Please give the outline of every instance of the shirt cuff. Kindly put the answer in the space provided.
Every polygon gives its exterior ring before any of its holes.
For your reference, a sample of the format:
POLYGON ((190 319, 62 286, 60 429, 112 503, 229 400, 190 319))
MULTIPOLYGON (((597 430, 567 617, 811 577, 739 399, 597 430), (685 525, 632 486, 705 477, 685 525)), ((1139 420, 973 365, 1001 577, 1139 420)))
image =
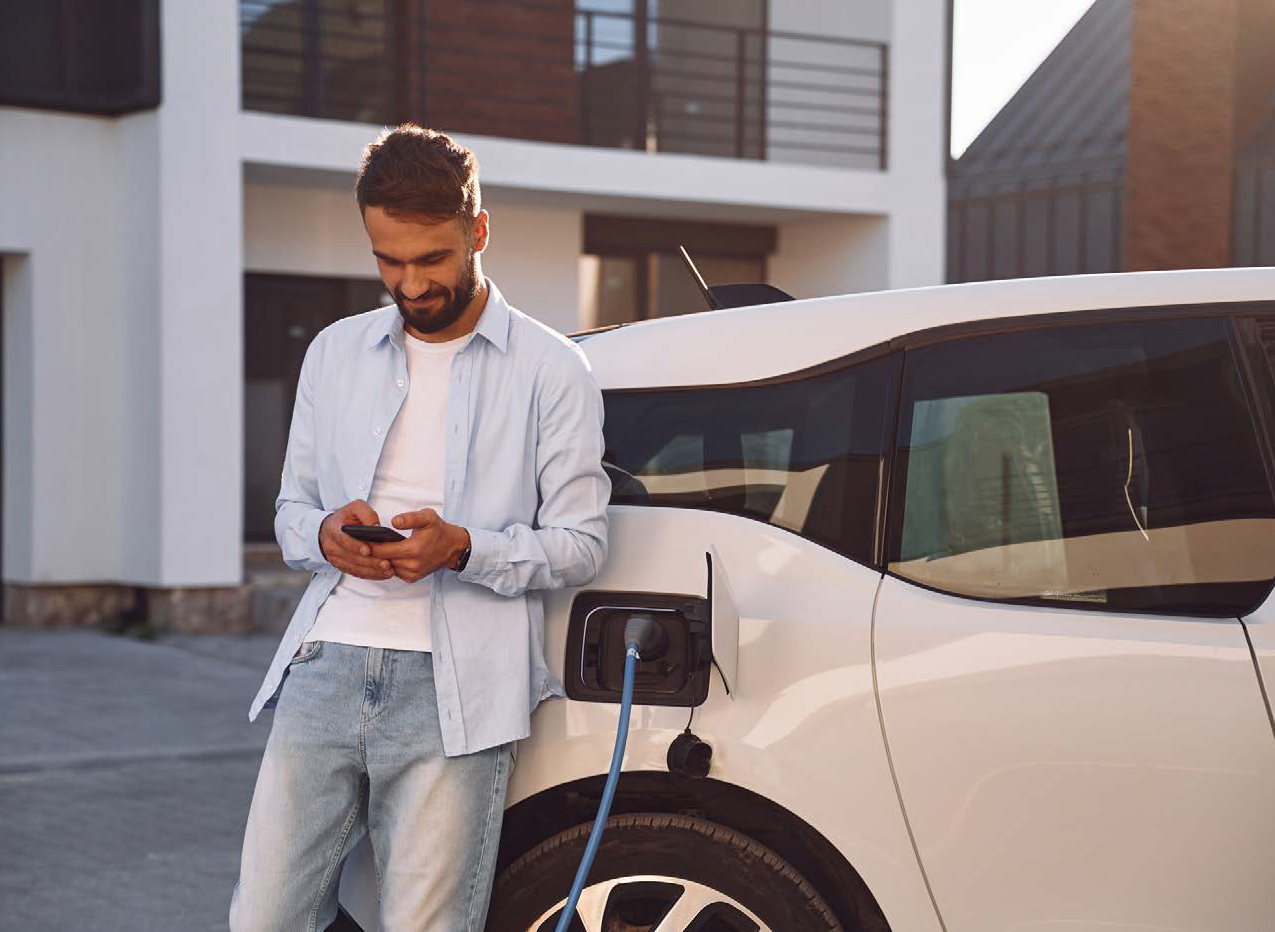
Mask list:
POLYGON ((315 509, 302 518, 302 537, 307 543, 310 559, 322 564, 331 565, 324 555, 319 543, 319 530, 324 519, 329 515, 333 513, 335 509, 326 511, 315 509))
POLYGON ((456 575, 459 579, 470 582, 485 583, 493 577, 500 567, 507 562, 506 550, 508 543, 505 534, 496 531, 468 527, 471 551, 466 566, 456 575))

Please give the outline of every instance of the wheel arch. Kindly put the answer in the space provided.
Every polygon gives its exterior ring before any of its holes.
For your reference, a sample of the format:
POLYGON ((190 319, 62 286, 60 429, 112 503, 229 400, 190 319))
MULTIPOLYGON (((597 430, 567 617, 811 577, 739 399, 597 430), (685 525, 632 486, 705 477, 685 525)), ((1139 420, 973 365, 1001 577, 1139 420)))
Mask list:
MULTIPOLYGON (((889 932, 889 926, 875 898, 854 867, 818 830, 783 806, 743 787, 711 778, 689 779, 658 771, 632 771, 623 773, 610 813, 664 812, 699 816, 745 834, 779 854, 812 883, 847 929, 862 932, 889 932)), ((497 877, 519 856, 560 831, 594 820, 605 782, 605 775, 597 775, 549 787, 516 803, 505 812, 496 868, 497 877)))

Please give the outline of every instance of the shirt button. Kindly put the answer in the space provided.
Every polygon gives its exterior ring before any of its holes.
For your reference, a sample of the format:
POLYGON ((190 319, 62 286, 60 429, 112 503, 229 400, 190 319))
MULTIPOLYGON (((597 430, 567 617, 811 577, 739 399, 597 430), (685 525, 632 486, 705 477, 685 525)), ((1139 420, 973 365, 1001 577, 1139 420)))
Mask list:
POLYGON ((363 491, 365 489, 365 485, 363 484, 359 484, 358 489, 359 491, 363 491))
POLYGON ((379 426, 375 426, 377 427, 374 427, 374 434, 378 436, 381 432, 381 428, 379 426))
POLYGON ((400 379, 395 380, 398 387, 403 387, 404 385, 404 380, 400 378, 400 379))

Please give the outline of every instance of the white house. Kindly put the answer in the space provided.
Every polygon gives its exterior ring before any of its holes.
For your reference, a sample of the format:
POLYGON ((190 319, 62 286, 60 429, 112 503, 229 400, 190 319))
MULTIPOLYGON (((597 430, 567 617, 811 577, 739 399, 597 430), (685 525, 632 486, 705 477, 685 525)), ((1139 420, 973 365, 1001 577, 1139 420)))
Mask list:
POLYGON ((296 375, 308 339, 329 320, 386 304, 351 191, 362 147, 384 127, 408 118, 449 132, 477 152, 493 237, 483 265, 513 304, 562 331, 703 307, 673 251, 685 242, 711 284, 762 278, 800 298, 943 282, 949 16, 947 0, 548 0, 424 3, 419 0, 133 0, 105 11, 90 0, 58 3, 11 4, 0 38, 0 256, 3 260, 3 572, 6 622, 45 624, 102 620, 129 611, 176 628, 246 628, 254 622, 244 554, 268 543, 296 375))

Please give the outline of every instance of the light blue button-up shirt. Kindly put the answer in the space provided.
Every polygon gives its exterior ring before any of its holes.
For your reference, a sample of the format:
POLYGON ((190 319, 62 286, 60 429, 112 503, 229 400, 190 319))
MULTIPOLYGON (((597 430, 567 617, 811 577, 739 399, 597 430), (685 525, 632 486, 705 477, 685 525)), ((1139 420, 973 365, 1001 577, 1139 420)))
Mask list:
MULTIPOLYGON (((489 278, 489 294, 472 339, 453 358, 446 413, 443 519, 468 528, 473 550, 464 571, 436 570, 429 612, 433 667, 445 755, 465 754, 530 735, 530 713, 542 699, 566 694, 543 657, 543 605, 538 590, 583 585, 593 579, 606 556, 610 481, 603 469, 603 399, 586 359, 575 343, 509 305, 489 278)), ((275 531, 287 565, 313 573, 249 711, 249 721, 275 704, 290 662, 341 574, 321 553, 317 536, 323 518, 357 498, 367 499, 384 439, 409 390, 402 317, 394 304, 334 322, 317 334, 307 349, 301 369, 276 508, 275 531)))

